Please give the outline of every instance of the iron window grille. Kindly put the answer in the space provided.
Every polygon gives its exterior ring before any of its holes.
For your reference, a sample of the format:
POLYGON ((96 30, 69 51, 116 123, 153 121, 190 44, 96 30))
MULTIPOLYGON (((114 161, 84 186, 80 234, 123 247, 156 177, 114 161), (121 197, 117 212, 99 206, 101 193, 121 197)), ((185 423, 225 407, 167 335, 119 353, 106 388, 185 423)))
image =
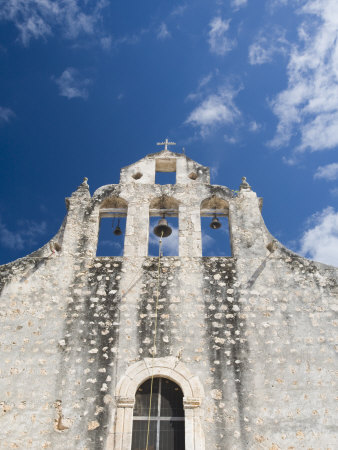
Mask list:
MULTIPOLYGON (((166 378, 153 378, 153 389, 150 416, 149 433, 148 450, 185 450, 185 440, 183 398, 183 393, 179 386, 166 378)), ((132 441, 132 450, 144 450, 146 449, 151 383, 151 378, 139 387, 136 394, 134 410, 132 441)))

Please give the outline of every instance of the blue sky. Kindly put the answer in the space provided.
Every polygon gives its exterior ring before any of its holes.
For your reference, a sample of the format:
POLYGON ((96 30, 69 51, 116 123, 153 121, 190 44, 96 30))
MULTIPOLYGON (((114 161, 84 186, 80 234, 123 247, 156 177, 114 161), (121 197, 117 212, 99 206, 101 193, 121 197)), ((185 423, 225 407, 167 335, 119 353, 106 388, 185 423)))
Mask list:
POLYGON ((185 150, 189 157, 211 168, 212 183, 238 189, 242 175, 246 177, 258 195, 264 198, 263 216, 269 229, 283 244, 313 259, 338 265, 338 83, 338 4, 336 0, 215 0, 166 1, 48 0, 2 0, 0 14, 0 149, 0 264, 25 255, 42 245, 56 233, 65 215, 64 197, 69 196, 87 175, 92 192, 103 184, 118 183, 119 169, 157 150, 156 142, 168 137, 177 143, 175 151, 185 150))

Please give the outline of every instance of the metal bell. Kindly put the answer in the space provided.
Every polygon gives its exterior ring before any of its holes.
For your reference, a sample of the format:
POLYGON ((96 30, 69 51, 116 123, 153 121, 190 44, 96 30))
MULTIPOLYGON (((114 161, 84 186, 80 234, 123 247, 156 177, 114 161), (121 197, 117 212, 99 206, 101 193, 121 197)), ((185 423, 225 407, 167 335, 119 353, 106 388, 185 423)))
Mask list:
POLYGON ((210 224, 210 227, 213 229, 219 229, 221 226, 221 224, 219 220, 216 216, 216 214, 215 214, 213 219, 212 220, 210 224))
POLYGON ((119 226, 116 226, 116 227, 113 233, 117 236, 118 236, 122 235, 122 231, 119 226))
MULTIPOLYGON (((114 234, 114 235, 118 236, 122 235, 122 231, 119 225, 119 221, 120 222, 118 219, 118 223, 113 232, 114 234)), ((114 221, 112 225, 113 227, 114 225, 114 221)))
POLYGON ((164 214, 163 216, 159 221, 157 225, 153 230, 154 234, 159 237, 167 237, 171 235, 172 231, 172 229, 168 224, 167 220, 166 220, 164 214))

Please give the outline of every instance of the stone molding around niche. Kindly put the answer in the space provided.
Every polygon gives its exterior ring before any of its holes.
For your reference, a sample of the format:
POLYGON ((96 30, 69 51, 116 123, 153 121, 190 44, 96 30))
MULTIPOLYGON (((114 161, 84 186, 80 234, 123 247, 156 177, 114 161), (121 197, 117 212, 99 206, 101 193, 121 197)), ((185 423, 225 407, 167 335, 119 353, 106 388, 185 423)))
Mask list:
POLYGON ((204 390, 197 376, 193 375, 185 365, 175 357, 166 357, 162 358, 146 358, 136 363, 129 366, 124 376, 119 381, 115 389, 116 406, 115 415, 107 444, 107 450, 130 450, 132 439, 133 411, 136 391, 141 384, 153 376, 167 378, 178 384, 181 388, 184 396, 183 401, 185 413, 185 448, 188 450, 205 450, 205 442, 201 419, 202 412, 201 407, 204 396, 204 390))

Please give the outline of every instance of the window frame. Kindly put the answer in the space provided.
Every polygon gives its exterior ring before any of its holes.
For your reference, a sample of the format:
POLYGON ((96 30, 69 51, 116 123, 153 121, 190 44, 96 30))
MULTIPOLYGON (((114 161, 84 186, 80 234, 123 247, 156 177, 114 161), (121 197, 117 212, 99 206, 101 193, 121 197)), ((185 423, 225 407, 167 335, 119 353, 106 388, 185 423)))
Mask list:
POLYGON ((191 450, 205 450, 205 440, 201 418, 203 414, 202 403, 204 396, 204 390, 197 376, 192 374, 186 366, 175 357, 166 357, 162 358, 147 358, 130 365, 116 386, 115 395, 116 407, 114 411, 107 443, 107 450, 130 450, 132 441, 133 410, 135 402, 135 398, 136 392, 140 385, 152 376, 157 377, 167 378, 175 383, 182 389, 183 395, 183 404, 185 420, 185 448, 191 450))
MULTIPOLYGON (((165 416, 161 415, 162 390, 162 385, 164 380, 168 380, 169 379, 162 377, 154 377, 153 380, 159 380, 158 394, 157 401, 157 414, 149 416, 141 416, 133 414, 133 435, 134 433, 134 421, 146 421, 150 420, 152 422, 156 423, 156 450, 159 450, 160 446, 161 422, 168 422, 172 421, 179 422, 185 422, 185 416, 180 417, 178 416, 165 416)), ((171 380, 169 380, 171 382, 177 386, 181 390, 182 394, 182 409, 183 407, 183 393, 180 387, 175 383, 171 380)), ((144 381, 140 386, 144 385, 149 379, 144 381)), ((135 411, 132 412, 135 413, 135 411)))

